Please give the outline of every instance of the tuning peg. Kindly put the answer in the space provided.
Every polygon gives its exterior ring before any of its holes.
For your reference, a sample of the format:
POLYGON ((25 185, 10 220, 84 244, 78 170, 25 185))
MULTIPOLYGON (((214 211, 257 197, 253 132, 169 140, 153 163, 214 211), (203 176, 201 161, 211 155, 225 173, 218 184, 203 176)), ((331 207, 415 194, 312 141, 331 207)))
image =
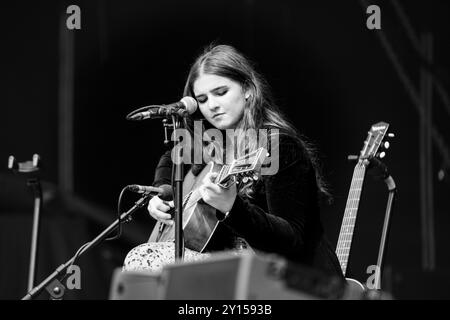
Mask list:
POLYGON ((360 158, 356 155, 348 155, 347 160, 350 161, 358 161, 358 158, 360 158))
POLYGON ((440 169, 438 172, 438 179, 439 181, 443 181, 445 179, 446 175, 445 176, 445 171, 444 169, 440 169))
POLYGON ((40 156, 37 154, 33 154, 32 161, 32 163, 34 167, 38 167, 40 163, 40 156))
POLYGON ((383 151, 379 153, 378 156, 380 159, 383 159, 386 155, 387 154, 383 151))
POLYGON ((385 141, 383 145, 384 149, 389 149, 390 145, 389 141, 385 141))
POLYGON ((259 178, 257 174, 254 174, 256 175, 252 175, 254 176, 252 177, 254 181, 258 180, 259 178))
POLYGON ((8 161, 8 169, 15 170, 19 169, 18 168, 18 164, 14 156, 10 155, 12 156, 9 156, 8 161))
POLYGON ((243 183, 247 183, 249 179, 249 177, 245 176, 242 180, 243 183))
POLYGON ((386 135, 390 138, 394 138, 395 136, 395 134, 393 133, 389 133, 386 135))

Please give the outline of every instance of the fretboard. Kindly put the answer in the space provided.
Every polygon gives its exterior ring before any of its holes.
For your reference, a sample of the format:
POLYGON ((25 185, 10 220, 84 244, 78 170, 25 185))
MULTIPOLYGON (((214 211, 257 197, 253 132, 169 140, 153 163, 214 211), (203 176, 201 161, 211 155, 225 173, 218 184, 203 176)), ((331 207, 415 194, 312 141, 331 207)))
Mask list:
POLYGON ((357 216, 358 207, 364 179, 366 167, 361 160, 355 167, 352 179, 349 193, 339 236, 338 243, 336 249, 336 253, 339 260, 342 271, 345 277, 351 247, 353 234, 357 216))

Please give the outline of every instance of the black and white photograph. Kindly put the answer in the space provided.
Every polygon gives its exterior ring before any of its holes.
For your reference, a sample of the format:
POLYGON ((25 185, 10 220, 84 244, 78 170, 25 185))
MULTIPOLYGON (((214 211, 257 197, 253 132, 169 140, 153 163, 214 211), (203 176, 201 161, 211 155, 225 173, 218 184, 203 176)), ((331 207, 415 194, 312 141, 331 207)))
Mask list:
POLYGON ((197 318, 228 316, 275 316, 281 313, 280 300, 294 311, 296 300, 450 300, 450 203, 450 53, 450 2, 442 0, 420 1, 388 0, 311 1, 203 0, 113 0, 5 1, 1 6, 2 17, 0 149, 0 300, 170 300, 168 314, 197 318))

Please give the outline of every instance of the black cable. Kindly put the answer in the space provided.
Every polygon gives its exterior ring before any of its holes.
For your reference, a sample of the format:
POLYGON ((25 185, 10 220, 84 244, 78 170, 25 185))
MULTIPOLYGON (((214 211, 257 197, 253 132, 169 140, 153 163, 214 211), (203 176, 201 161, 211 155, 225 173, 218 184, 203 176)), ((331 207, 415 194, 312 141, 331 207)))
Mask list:
MULTIPOLYGON (((81 253, 84 248, 92 242, 89 241, 81 246, 72 258, 72 262, 71 263, 67 268, 66 270, 70 269, 75 263, 78 257, 81 253)), ((69 276, 69 273, 66 273, 62 278, 60 282, 62 282, 66 279, 65 278, 69 276)))
POLYGON ((128 185, 121 190, 118 200, 117 207, 117 213, 118 227, 118 231, 116 235, 112 237, 105 239, 107 241, 115 240, 119 238, 121 238, 120 237, 122 233, 122 229, 121 212, 121 204, 124 192, 127 190, 128 190, 128 185))
MULTIPOLYGON (((117 235, 109 238, 105 239, 107 241, 114 240, 120 238, 120 237, 122 233, 121 212, 121 204, 124 192, 128 189, 128 185, 121 190, 119 197, 117 206, 118 222, 118 227, 119 229, 117 235)), ((72 259, 73 259, 71 263, 68 267, 69 270, 71 266, 74 265, 79 256, 84 248, 92 242, 87 242, 81 246, 75 254, 72 259)), ((67 273, 62 279, 62 282, 68 275, 67 273)))

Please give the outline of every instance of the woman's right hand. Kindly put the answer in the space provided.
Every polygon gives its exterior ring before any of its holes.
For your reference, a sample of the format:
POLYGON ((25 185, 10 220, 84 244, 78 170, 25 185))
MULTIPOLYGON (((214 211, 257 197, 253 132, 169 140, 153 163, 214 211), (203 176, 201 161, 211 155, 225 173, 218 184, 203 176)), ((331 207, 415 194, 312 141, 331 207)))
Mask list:
POLYGON ((149 202, 147 209, 152 217, 158 221, 159 221, 167 225, 172 225, 173 221, 171 215, 167 213, 170 209, 174 207, 174 202, 172 201, 164 201, 157 196, 154 196, 149 202))

